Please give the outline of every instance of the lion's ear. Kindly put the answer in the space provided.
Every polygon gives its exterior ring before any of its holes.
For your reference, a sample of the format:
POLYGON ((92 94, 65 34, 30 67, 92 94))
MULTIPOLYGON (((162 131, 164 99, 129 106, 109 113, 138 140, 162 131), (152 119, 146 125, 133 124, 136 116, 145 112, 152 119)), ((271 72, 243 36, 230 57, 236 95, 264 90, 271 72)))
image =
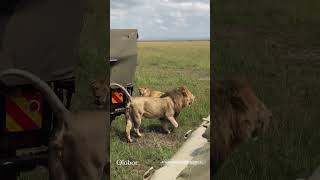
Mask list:
POLYGON ((237 96, 232 96, 230 102, 231 100, 231 104, 233 108, 244 112, 248 110, 248 107, 247 106, 241 97, 237 96))

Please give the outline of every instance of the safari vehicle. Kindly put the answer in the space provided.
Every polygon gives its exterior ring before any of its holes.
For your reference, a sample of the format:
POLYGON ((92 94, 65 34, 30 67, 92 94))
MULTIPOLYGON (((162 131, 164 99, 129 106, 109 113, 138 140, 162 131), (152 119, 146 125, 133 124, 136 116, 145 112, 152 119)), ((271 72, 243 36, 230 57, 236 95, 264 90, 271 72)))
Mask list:
MULTIPOLYGON (((59 9, 60 16, 54 16, 43 17, 36 13, 44 12, 38 10, 51 7, 42 7, 45 3, 33 7, 32 1, 26 6, 20 9, 21 13, 15 13, 15 3, 23 1, 6 1, 7 3, 1 4, 0 13, 0 71, 10 68, 16 68, 28 71, 36 75, 50 85, 58 96, 65 104, 67 108, 70 106, 72 95, 75 90, 75 82, 74 71, 75 67, 78 62, 74 52, 75 43, 72 39, 77 39, 80 32, 79 28, 80 22, 76 21, 69 22, 68 16, 70 11, 69 7, 59 9), (57 31, 61 31, 59 39, 52 36, 57 31), (61 44, 61 39, 64 40, 61 44)), ((0 180, 13 180, 17 179, 21 171, 29 171, 39 165, 47 166, 47 150, 48 140, 56 125, 53 114, 48 104, 40 92, 31 85, 30 82, 22 80, 21 78, 7 77, 0 80, 0 180)))
MULTIPOLYGON (((112 82, 120 84, 127 89, 132 96, 134 84, 133 83, 135 73, 137 64, 137 45, 138 33, 136 29, 111 29, 110 32, 110 57, 111 73, 110 82, 112 82)), ((116 87, 111 87, 111 94, 110 98, 111 112, 110 110, 111 117, 111 121, 115 119, 115 117, 120 115, 125 112, 125 107, 128 103, 128 99, 120 88, 116 87)))

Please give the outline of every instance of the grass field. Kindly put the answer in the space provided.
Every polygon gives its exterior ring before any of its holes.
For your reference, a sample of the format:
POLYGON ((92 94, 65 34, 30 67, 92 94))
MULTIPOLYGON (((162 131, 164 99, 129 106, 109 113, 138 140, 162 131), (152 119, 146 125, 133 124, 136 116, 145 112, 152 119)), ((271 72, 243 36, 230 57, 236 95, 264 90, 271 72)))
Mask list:
POLYGON ((123 117, 117 119, 113 122, 111 132, 111 178, 117 180, 137 180, 142 179, 143 173, 151 167, 158 168, 162 165, 161 161, 169 159, 175 152, 183 142, 183 136, 186 131, 198 127, 202 120, 202 117, 206 117, 209 113, 210 100, 210 89, 209 85, 210 71, 210 63, 209 59, 210 53, 209 41, 184 41, 180 42, 139 42, 138 47, 138 65, 135 77, 135 87, 143 86, 162 91, 165 91, 185 84, 196 97, 196 100, 190 109, 185 109, 178 118, 179 128, 169 135, 162 133, 159 121, 154 119, 144 119, 142 122, 142 132, 145 136, 140 139, 135 138, 136 142, 128 144, 125 138, 125 121, 123 117), (134 166, 118 166, 115 160, 123 160, 138 161, 138 165, 134 166))
POLYGON ((307 3, 303 1, 239 1, 233 0, 231 1, 217 1, 214 6, 215 12, 213 16, 214 25, 213 30, 216 34, 212 38, 214 45, 214 70, 218 79, 225 79, 242 76, 247 78, 251 81, 256 92, 273 112, 274 118, 272 125, 268 133, 256 142, 245 144, 238 148, 225 163, 214 179, 221 180, 289 180, 308 176, 320 163, 320 127, 319 114, 320 98, 319 94, 320 88, 320 47, 319 34, 320 30, 319 21, 319 12, 316 7, 320 7, 319 1, 312 0, 307 3))

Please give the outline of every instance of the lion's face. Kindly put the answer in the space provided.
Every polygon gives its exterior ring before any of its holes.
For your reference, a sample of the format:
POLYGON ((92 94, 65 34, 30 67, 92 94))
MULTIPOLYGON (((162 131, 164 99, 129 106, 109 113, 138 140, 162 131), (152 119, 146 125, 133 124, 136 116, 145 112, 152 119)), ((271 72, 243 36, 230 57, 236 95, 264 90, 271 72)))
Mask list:
POLYGON ((239 121, 240 136, 242 136, 244 140, 246 140, 257 137, 260 134, 265 132, 268 127, 270 122, 272 118, 272 113, 266 106, 255 94, 249 85, 245 83, 239 85, 236 95, 231 99, 233 99, 231 103, 235 111, 238 115, 239 121))
POLYGON ((238 130, 235 130, 239 132, 239 136, 238 138, 244 140, 242 141, 247 141, 253 138, 255 139, 266 131, 272 118, 272 114, 270 110, 258 99, 257 100, 257 104, 254 106, 249 105, 245 112, 240 111, 236 112, 238 115, 238 130))
POLYGON ((179 88, 179 92, 180 90, 183 96, 183 105, 186 107, 190 107, 193 103, 195 99, 195 96, 190 92, 186 86, 183 86, 179 88))
POLYGON ((94 103, 100 107, 101 107, 106 103, 107 97, 109 90, 109 86, 102 80, 98 80, 100 81, 96 81, 92 82, 91 86, 92 90, 92 93, 95 99, 94 98, 94 103))
POLYGON ((216 81, 211 95, 213 100, 212 111, 214 122, 213 138, 216 144, 213 150, 214 152, 211 160, 219 167, 232 151, 234 149, 240 144, 247 141, 254 140, 267 129, 272 118, 272 113, 260 99, 258 98, 248 82, 240 80, 228 80, 224 81, 216 81))
POLYGON ((150 89, 143 87, 142 87, 138 88, 138 89, 140 96, 149 96, 150 94, 150 89))

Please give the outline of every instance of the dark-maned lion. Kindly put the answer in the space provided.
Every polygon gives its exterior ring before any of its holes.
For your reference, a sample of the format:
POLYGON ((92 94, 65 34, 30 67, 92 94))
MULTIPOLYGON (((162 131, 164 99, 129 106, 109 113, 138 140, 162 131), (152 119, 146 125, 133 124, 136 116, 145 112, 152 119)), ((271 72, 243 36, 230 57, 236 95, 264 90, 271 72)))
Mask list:
POLYGON ((212 95, 212 104, 213 128, 212 132, 213 136, 212 147, 213 152, 211 161, 213 162, 213 173, 215 173, 219 167, 236 146, 251 139, 259 134, 265 131, 272 117, 272 113, 265 105, 255 94, 246 80, 230 80, 226 81, 217 81, 213 83, 212 95))
POLYGON ((174 102, 174 106, 175 114, 174 116, 176 119, 184 107, 189 106, 192 104, 195 99, 195 96, 184 86, 177 88, 167 91, 160 97, 162 98, 166 97, 170 97, 173 101, 174 102), (183 91, 183 89, 187 89, 186 91, 183 91))
POLYGON ((115 83, 111 83, 111 86, 117 86, 121 88, 125 93, 129 100, 129 102, 127 106, 126 115, 127 126, 126 129, 127 138, 128 142, 133 142, 130 135, 130 131, 132 127, 132 123, 134 126, 134 130, 140 138, 142 134, 138 131, 141 124, 142 117, 149 118, 159 118, 161 122, 163 129, 168 133, 170 133, 168 126, 169 122, 176 128, 178 127, 178 123, 176 121, 177 114, 181 112, 182 109, 192 104, 195 98, 193 94, 190 92, 186 86, 182 86, 171 91, 166 93, 163 98, 153 97, 132 97, 124 87, 119 84, 115 83))

